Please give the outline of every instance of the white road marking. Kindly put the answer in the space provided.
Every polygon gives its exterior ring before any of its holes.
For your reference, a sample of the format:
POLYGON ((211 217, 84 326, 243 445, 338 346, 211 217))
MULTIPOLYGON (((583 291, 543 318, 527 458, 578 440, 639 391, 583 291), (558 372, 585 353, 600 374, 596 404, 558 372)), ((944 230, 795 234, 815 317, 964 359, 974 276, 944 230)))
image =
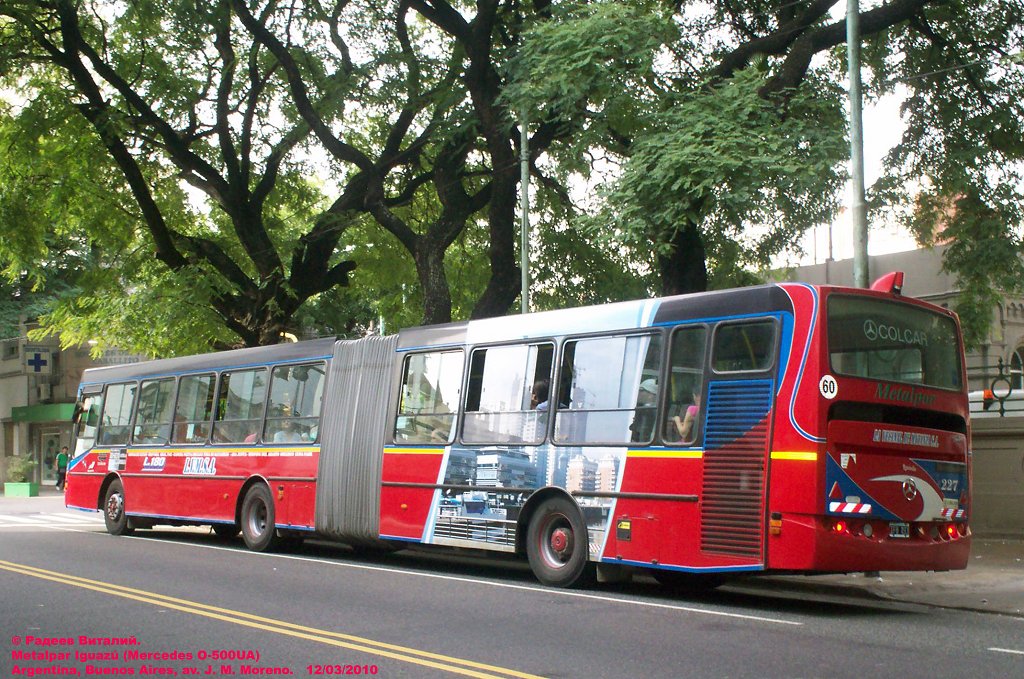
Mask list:
MULTIPOLYGON (((777 618, 734 613, 673 604, 665 604, 583 592, 497 582, 457 576, 406 570, 398 568, 338 562, 293 555, 254 552, 212 545, 189 544, 186 546, 223 551, 227 551, 246 556, 285 559, 360 570, 444 580, 496 588, 517 590, 563 597, 585 599, 610 603, 676 611, 784 625, 803 626, 802 622, 777 618)), ((158 542, 165 544, 183 544, 172 540, 134 535, 127 538, 158 542)))
POLYGON ((988 649, 990 651, 1024 656, 1024 650, 1005 649, 992 647, 988 649))
POLYGON ((101 514, 88 515, 65 513, 38 513, 21 515, 9 514, 0 514, 0 528, 23 528, 27 527, 42 528, 48 528, 74 526, 79 527, 102 525, 103 521, 101 514))

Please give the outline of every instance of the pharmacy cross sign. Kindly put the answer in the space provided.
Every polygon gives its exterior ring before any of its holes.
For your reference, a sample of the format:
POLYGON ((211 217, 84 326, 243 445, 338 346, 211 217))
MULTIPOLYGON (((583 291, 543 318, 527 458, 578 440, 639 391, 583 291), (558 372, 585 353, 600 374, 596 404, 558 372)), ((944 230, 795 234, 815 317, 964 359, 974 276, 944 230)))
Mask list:
POLYGON ((36 352, 26 351, 26 364, 30 372, 39 373, 50 373, 50 356, 49 352, 36 352))

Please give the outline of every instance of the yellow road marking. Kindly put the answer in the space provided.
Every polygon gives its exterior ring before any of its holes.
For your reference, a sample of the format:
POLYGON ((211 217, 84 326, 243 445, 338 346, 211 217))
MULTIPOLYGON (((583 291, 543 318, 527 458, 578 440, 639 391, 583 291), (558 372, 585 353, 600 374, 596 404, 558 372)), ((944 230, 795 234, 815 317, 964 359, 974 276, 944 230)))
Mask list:
POLYGON ((136 601, 146 603, 243 626, 348 649, 481 679, 502 679, 508 677, 517 677, 521 679, 544 679, 539 676, 500 667, 346 634, 308 627, 255 615, 99 581, 0 560, 0 569, 136 601))

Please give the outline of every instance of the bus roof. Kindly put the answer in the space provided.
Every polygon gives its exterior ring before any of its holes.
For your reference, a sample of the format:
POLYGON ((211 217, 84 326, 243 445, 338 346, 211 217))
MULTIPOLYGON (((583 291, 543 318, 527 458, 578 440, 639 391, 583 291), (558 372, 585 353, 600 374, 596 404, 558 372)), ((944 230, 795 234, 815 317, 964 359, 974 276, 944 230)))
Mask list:
POLYGON ((196 355, 139 362, 135 363, 87 369, 83 374, 82 385, 159 377, 209 370, 265 365, 302 360, 326 358, 332 354, 336 338, 327 338, 301 342, 240 349, 196 355))
POLYGON ((790 310, 792 306, 782 286, 772 284, 766 285, 682 295, 661 298, 596 305, 404 329, 399 332, 399 350, 409 350, 427 346, 474 344, 520 339, 544 338, 580 333, 590 333, 668 325, 691 320, 705 320, 790 310))

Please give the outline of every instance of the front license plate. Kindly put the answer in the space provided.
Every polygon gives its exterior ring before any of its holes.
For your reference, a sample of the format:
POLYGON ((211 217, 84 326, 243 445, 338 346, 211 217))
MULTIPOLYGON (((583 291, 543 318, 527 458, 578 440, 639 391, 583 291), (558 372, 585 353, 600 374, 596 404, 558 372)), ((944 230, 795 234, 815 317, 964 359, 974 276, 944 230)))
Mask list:
POLYGON ((900 538, 904 539, 910 537, 910 526, 908 523, 900 522, 893 522, 889 524, 889 538, 900 538))

